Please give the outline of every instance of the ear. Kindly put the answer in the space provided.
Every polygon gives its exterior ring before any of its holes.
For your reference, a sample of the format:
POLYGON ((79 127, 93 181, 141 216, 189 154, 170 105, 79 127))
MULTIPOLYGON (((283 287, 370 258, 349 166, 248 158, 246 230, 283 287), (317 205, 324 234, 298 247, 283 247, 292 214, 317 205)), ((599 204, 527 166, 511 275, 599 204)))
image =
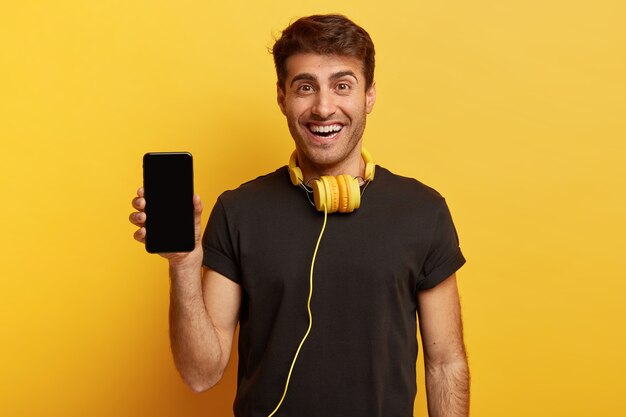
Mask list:
POLYGON ((368 114, 372 111, 374 104, 376 100, 376 84, 373 80, 372 84, 366 92, 366 113, 369 113, 368 114))
POLYGON ((283 115, 286 115, 285 104, 285 93, 277 81, 276 87, 277 89, 277 102, 280 108, 283 115))

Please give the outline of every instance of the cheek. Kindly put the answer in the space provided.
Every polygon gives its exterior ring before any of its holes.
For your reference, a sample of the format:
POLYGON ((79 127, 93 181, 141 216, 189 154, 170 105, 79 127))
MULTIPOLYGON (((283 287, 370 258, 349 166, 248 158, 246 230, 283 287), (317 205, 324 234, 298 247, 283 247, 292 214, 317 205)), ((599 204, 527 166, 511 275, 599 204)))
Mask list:
POLYGON ((364 106, 353 102, 352 102, 345 104, 342 108, 343 113, 351 119, 354 119, 360 117, 364 110, 364 106))
POLYGON ((296 101, 297 102, 290 102, 286 108, 286 114, 289 119, 293 119, 294 121, 301 117, 306 113, 307 107, 305 103, 300 102, 296 101))
POLYGON ((291 108, 287 108, 286 111, 285 115, 287 120, 288 125, 292 128, 297 128, 300 124, 300 118, 301 116, 295 109, 291 108))

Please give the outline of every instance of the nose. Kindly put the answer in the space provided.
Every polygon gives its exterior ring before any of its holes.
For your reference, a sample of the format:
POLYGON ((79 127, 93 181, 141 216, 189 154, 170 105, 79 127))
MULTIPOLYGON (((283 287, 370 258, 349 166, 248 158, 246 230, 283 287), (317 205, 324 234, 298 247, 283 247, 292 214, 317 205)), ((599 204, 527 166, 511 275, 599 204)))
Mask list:
POLYGON ((328 118, 334 114, 336 110, 336 105, 330 92, 323 90, 316 94, 315 101, 312 108, 312 113, 318 116, 323 119, 328 118))

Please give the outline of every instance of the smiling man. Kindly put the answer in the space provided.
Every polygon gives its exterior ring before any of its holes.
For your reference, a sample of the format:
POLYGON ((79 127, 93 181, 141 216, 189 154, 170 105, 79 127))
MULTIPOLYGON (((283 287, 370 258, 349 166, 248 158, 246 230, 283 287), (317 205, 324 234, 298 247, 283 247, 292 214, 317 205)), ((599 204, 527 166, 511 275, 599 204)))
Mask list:
MULTIPOLYGON (((288 165, 220 195, 201 240, 201 198, 194 196, 196 211, 196 248, 190 253, 163 254, 169 261, 171 282, 170 327, 174 360, 185 381, 196 391, 207 390, 219 381, 228 362, 236 327, 240 324, 238 381, 233 413, 238 417, 292 416, 299 417, 412 417, 416 388, 417 327, 423 340, 429 416, 466 417, 469 411, 469 375, 462 333, 461 316, 455 273, 465 263, 445 200, 434 190, 413 179, 401 177, 375 164, 362 145, 367 116, 372 110, 377 96, 374 80, 374 46, 367 32, 343 16, 327 15, 301 18, 285 29, 273 48, 277 77, 277 100, 296 146, 288 165)), ((145 243, 145 202, 142 188, 132 203, 137 210, 130 220, 139 227, 134 238, 145 243)))
POLYGON ((279 80, 277 89, 278 103, 287 120, 290 132, 295 142, 299 166, 305 175, 305 179, 327 175, 349 174, 355 177, 360 176, 363 169, 360 149, 366 122, 366 115, 371 112, 376 98, 375 86, 365 80, 362 69, 363 63, 355 57, 336 55, 324 55, 308 52, 293 54, 286 61, 286 79, 279 80))

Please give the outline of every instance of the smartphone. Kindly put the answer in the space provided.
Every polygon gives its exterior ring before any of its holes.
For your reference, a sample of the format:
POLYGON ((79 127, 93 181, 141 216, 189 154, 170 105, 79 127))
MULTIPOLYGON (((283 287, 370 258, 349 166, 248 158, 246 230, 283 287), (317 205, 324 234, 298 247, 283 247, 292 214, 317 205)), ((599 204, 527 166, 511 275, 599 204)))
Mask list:
POLYGON ((193 180, 193 164, 192 155, 187 152, 156 152, 145 154, 143 158, 143 182, 146 203, 145 207, 146 219, 146 250, 150 253, 189 252, 193 250, 195 246, 194 213, 193 200, 194 189, 193 180))

